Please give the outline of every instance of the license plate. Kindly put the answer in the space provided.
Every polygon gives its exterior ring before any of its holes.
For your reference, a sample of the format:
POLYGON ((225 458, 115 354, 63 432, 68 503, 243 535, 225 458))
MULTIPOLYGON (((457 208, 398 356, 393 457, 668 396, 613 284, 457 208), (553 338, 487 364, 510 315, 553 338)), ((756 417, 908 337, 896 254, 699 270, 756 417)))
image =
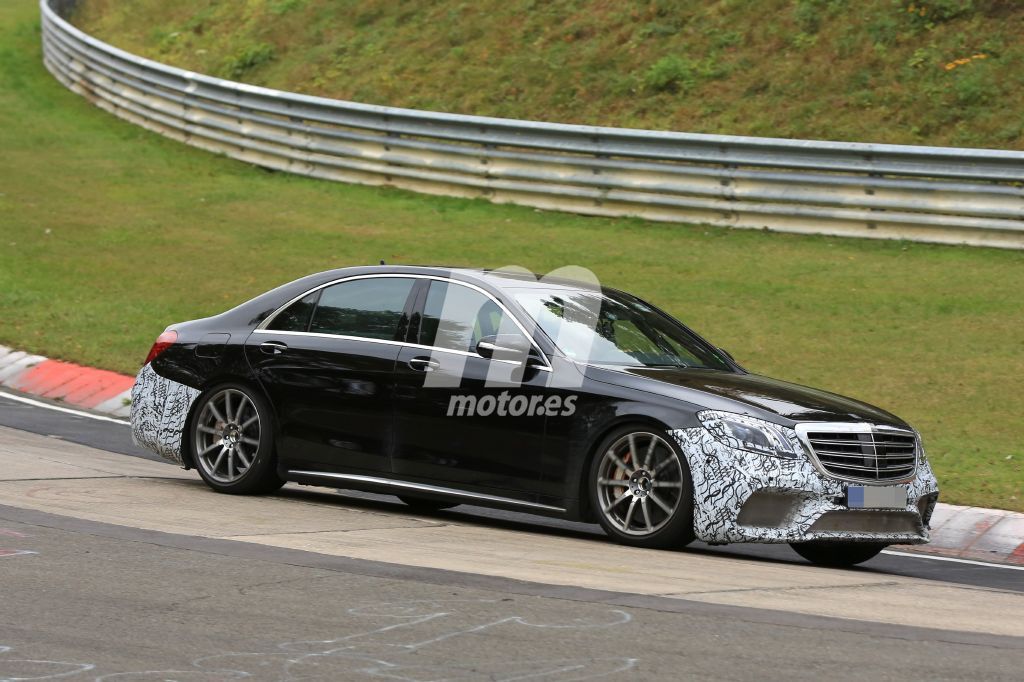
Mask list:
POLYGON ((906 486, 848 486, 847 491, 847 507, 863 509, 892 508, 906 508, 908 495, 906 486))

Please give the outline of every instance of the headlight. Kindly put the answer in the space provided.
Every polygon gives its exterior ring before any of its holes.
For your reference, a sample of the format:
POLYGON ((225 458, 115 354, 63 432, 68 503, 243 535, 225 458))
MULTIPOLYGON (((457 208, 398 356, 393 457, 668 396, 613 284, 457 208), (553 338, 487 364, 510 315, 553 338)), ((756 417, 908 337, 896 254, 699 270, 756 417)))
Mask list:
POLYGON ((800 455, 795 434, 791 429, 759 419, 734 413, 708 410, 696 414, 703 426, 720 442, 730 447, 742 449, 759 454, 793 459, 800 455))

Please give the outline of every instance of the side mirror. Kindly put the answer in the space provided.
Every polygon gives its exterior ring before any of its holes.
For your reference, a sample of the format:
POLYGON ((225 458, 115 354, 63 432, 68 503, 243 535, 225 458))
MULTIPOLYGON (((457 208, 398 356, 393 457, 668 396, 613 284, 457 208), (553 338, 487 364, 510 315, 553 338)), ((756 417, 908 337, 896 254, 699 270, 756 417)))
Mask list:
POLYGON ((522 334, 513 333, 484 336, 478 341, 475 348, 476 353, 485 358, 491 358, 511 360, 522 362, 526 360, 530 347, 529 341, 522 334))

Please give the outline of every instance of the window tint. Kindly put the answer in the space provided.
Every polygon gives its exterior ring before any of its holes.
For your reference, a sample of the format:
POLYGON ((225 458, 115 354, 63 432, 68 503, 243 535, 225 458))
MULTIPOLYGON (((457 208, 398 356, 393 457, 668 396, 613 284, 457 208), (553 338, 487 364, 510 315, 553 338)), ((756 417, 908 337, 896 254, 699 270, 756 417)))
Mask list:
POLYGON ((519 332, 514 325, 491 299, 477 291, 464 286, 438 281, 431 281, 420 326, 419 344, 461 351, 473 351, 480 338, 501 333, 519 332))
POLYGON ((267 327, 268 330, 304 332, 308 330, 311 317, 320 293, 319 290, 309 294, 291 305, 277 315, 267 327))
POLYGON ((408 296, 415 280, 403 278, 372 278, 344 282, 325 288, 322 292, 310 326, 310 332, 342 335, 376 339, 394 340, 408 296))

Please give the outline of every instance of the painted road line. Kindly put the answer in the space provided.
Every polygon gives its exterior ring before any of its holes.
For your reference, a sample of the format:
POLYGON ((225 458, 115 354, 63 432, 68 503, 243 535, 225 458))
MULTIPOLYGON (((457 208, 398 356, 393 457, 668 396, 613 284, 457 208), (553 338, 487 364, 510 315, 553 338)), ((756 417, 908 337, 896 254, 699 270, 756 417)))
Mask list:
MULTIPOLYGON (((322 555, 326 563, 356 559, 390 563, 402 571, 419 567, 569 587, 633 593, 739 606, 768 606, 774 610, 823 615, 903 626, 933 627, 938 622, 950 630, 1024 637, 1024 594, 952 584, 897 575, 825 569, 807 565, 758 561, 700 553, 655 552, 613 544, 599 537, 578 538, 440 519, 411 516, 402 507, 363 509, 340 504, 331 496, 314 496, 296 488, 265 498, 213 494, 196 476, 176 472, 168 465, 136 462, 142 475, 147 469, 160 477, 174 471, 174 480, 128 477, 67 478, 66 466, 106 470, 119 464, 112 455, 62 442, 0 428, 0 469, 19 469, 19 479, 0 484, 0 504, 103 523, 127 525, 152 531, 234 540, 261 554, 291 548, 322 555)), ((24 524, 23 518, 0 511, 3 520, 24 524)), ((5 542, 1 545, 33 547, 28 543, 5 542)))
POLYGON ((949 557, 920 553, 883 550, 882 554, 919 559, 923 559, 981 566, 991 568, 1024 571, 1024 566, 1019 566, 993 563, 954 557, 949 557))
MULTIPOLYGON (((0 398, 5 398, 14 401, 54 411, 106 422, 110 422, 124 426, 131 425, 127 421, 63 407, 0 391, 0 398)), ((896 556, 938 561, 942 561, 972 565, 1013 570, 1024 570, 1024 566, 1018 566, 936 555, 932 554, 907 551, 884 550, 883 553, 896 556)))
POLYGON ((101 421, 110 422, 124 426, 129 426, 129 422, 125 420, 113 418, 49 404, 28 398, 11 394, 0 390, 0 397, 14 401, 46 409, 101 421))

